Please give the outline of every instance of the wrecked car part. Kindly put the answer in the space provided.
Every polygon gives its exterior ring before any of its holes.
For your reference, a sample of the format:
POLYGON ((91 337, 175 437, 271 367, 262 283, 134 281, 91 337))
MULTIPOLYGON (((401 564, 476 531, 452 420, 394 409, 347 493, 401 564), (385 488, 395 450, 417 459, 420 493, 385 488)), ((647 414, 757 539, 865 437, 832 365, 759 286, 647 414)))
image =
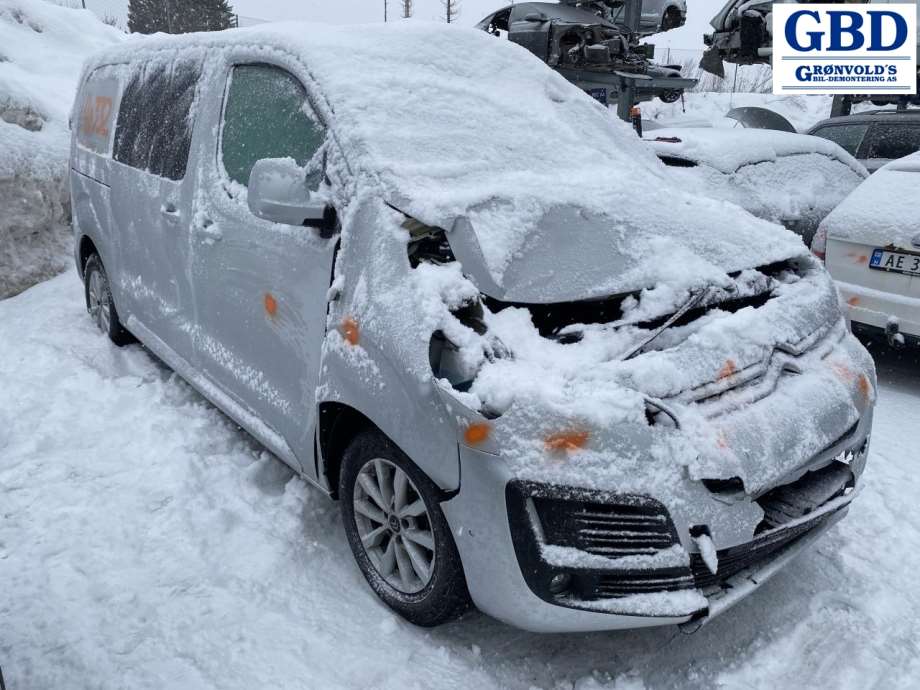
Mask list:
POLYGON ((698 80, 682 78, 678 67, 655 65, 649 58, 645 49, 632 41, 630 32, 605 18, 606 14, 597 6, 603 3, 561 3, 528 2, 516 4, 489 15, 476 27, 497 36, 507 33, 508 39, 526 48, 577 86, 605 105, 619 102, 623 93, 632 92, 627 108, 635 102, 661 97, 670 103, 678 100, 685 89, 695 86, 698 80))

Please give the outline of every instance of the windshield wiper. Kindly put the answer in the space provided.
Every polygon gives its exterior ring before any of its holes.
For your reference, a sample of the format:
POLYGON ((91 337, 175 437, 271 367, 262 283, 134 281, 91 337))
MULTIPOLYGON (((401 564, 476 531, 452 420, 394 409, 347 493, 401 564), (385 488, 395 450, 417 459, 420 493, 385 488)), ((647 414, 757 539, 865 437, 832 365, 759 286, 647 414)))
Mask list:
POLYGON ((690 297, 660 326, 651 333, 637 345, 632 348, 628 353, 621 357, 621 361, 626 361, 634 357, 655 340, 664 332, 691 310, 700 305, 711 293, 715 289, 721 287, 713 284, 710 284, 696 291, 691 291, 690 297))

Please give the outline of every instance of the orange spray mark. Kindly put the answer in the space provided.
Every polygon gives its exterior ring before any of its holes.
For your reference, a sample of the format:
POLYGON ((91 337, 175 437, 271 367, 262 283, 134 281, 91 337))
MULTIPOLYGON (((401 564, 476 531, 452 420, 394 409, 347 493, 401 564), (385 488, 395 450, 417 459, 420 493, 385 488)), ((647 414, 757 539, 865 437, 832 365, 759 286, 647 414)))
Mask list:
POLYGON ((857 260, 856 263, 861 264, 867 264, 870 258, 866 255, 860 255, 857 260))
POLYGON ((343 338, 352 346, 358 345, 360 337, 358 323, 351 317, 346 317, 343 321, 341 327, 343 338))
POLYGON ((858 380, 858 389, 861 394, 865 398, 869 398, 871 391, 872 387, 870 382, 868 378, 865 374, 861 374, 858 380))
POLYGON ((478 445, 486 441, 490 435, 491 429, 490 425, 483 422, 475 422, 468 425, 464 432, 464 439, 467 444, 473 446, 478 445))
POLYGON ((589 436, 588 431, 574 430, 571 431, 559 432, 549 435, 545 440, 546 449, 553 451, 564 451, 569 452, 582 449, 587 443, 589 436))
POLYGON ((738 370, 735 363, 733 359, 728 359, 718 373, 718 380, 720 381, 724 379, 732 376, 736 374, 738 370))
POLYGON ((860 302, 860 298, 857 296, 853 296, 846 300, 846 301, 849 306, 853 307, 857 306, 860 302))
POLYGON ((277 312, 277 302, 275 298, 270 293, 266 293, 263 298, 263 302, 264 308, 266 312, 270 317, 274 317, 277 312))

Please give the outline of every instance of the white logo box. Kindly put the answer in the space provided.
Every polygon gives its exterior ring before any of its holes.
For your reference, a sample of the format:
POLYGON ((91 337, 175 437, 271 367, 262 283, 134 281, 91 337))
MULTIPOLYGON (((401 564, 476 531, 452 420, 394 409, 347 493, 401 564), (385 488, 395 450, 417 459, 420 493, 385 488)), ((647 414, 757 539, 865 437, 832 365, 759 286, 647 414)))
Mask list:
POLYGON ((772 11, 773 54, 773 93, 778 95, 803 94, 835 95, 840 94, 909 95, 917 93, 917 27, 918 7, 916 3, 880 3, 850 4, 774 3, 772 11), (900 18, 907 33, 905 41, 893 50, 878 50, 894 44, 897 38, 898 19, 878 13, 890 13, 900 18), (834 32, 835 22, 845 30, 834 32), (860 26, 859 30, 847 31, 850 26, 860 26), (787 37, 787 26, 792 35, 787 37))

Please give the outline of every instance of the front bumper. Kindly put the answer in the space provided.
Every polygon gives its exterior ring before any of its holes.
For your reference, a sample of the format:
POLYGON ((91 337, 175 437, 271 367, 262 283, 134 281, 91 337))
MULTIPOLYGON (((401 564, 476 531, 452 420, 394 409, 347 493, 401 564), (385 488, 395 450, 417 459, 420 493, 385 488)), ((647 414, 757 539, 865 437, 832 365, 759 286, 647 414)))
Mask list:
MULTIPOLYGON (((498 456, 461 447, 462 491, 442 506, 455 535, 473 600, 482 611, 520 628, 540 632, 566 632, 624 629, 676 624, 695 629, 752 592, 845 515, 856 493, 855 484, 864 466, 867 449, 866 437, 851 435, 845 452, 851 479, 844 490, 804 516, 758 534, 751 542, 725 547, 717 545, 720 564, 716 575, 710 575, 690 531, 686 510, 680 513, 681 525, 658 531, 672 533, 676 553, 683 553, 683 564, 673 562, 636 569, 634 561, 625 569, 615 560, 584 553, 567 563, 547 557, 543 549, 547 536, 531 500, 538 485, 523 486, 510 476, 498 456), (554 575, 565 572, 570 579, 566 591, 556 595, 548 585, 554 575)), ((550 493, 585 501, 585 491, 549 486, 550 493)))

